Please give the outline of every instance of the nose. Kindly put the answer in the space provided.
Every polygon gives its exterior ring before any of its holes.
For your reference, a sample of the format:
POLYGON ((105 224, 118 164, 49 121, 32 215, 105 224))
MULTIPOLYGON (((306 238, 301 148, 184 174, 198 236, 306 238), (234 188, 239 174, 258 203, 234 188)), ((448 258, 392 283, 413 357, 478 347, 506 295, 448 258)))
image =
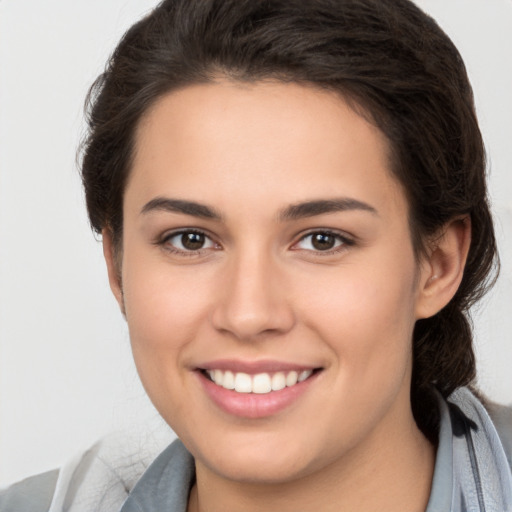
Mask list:
POLYGON ((283 334, 291 330, 295 322, 292 306, 287 295, 283 276, 279 269, 279 265, 268 255, 263 254, 259 250, 252 253, 241 255, 232 258, 228 265, 212 318, 213 325, 217 330, 229 333, 239 340, 253 341, 266 336, 283 334))

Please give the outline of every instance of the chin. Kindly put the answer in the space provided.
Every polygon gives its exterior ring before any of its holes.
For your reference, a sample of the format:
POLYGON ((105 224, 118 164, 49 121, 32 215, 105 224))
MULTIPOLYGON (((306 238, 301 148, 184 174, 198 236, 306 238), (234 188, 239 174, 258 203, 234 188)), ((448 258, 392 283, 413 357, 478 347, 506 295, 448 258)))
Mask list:
POLYGON ((234 481, 256 484, 277 484, 295 480, 314 472, 322 466, 323 457, 307 452, 314 451, 311 441, 310 436, 293 439, 289 432, 285 435, 277 435, 274 431, 273 435, 263 434, 249 436, 231 435, 232 439, 212 441, 206 446, 193 446, 189 447, 197 462, 205 466, 211 471, 224 478, 234 481))
POLYGON ((313 471, 302 466, 305 461, 301 459, 300 454, 290 459, 281 453, 277 455, 269 456, 264 459, 260 456, 258 460, 248 460, 244 457, 229 457, 225 459, 214 459, 214 465, 209 466, 211 470, 227 479, 243 483, 260 484, 278 484, 296 480, 313 471))

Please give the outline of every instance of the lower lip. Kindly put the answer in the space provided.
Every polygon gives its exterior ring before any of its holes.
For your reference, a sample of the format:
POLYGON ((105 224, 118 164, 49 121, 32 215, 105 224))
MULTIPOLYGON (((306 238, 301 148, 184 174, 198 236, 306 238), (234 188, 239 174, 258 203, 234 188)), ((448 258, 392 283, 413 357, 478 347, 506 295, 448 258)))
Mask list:
POLYGON ((251 419, 263 418, 274 415, 286 409, 296 402, 307 390, 320 372, 315 372, 309 378, 290 387, 277 391, 273 391, 265 394, 249 393, 239 393, 233 390, 228 390, 216 384, 206 377, 202 372, 198 371, 197 373, 202 386, 209 398, 221 409, 229 414, 240 417, 251 419))

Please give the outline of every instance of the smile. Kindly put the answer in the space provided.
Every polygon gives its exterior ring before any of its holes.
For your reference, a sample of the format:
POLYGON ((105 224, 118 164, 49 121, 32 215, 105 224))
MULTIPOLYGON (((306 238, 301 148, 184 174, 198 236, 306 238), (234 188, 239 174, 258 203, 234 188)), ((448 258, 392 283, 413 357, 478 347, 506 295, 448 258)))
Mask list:
POLYGON ((319 380, 324 368, 307 368, 280 362, 270 362, 246 363, 238 361, 219 361, 205 365, 203 368, 197 368, 195 373, 199 379, 200 384, 206 395, 216 406, 226 413, 240 418, 255 419, 269 417, 279 414, 300 401, 302 396, 319 380))
POLYGON ((228 390, 232 390, 238 393, 243 393, 266 394, 294 386, 306 380, 313 374, 313 370, 291 371, 280 371, 273 373, 260 373, 253 375, 241 372, 233 372, 229 370, 224 371, 220 369, 206 370, 206 374, 216 385, 228 390))

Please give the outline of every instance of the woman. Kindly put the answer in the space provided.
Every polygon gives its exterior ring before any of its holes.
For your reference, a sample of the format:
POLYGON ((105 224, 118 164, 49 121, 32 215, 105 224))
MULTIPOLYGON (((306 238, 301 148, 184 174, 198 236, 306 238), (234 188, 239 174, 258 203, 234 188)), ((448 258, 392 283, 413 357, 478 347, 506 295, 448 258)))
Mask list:
MULTIPOLYGON (((133 485, 126 485, 122 467, 115 466, 100 488, 91 484, 89 455, 48 484, 31 484, 44 490, 53 510, 190 510, 422 510, 510 510, 512 499, 510 410, 483 406, 474 393, 475 363, 467 311, 492 282, 496 250, 486 191, 484 150, 474 111, 471 89, 459 53, 438 26, 409 1, 167 0, 126 34, 90 95, 89 135, 83 146, 82 174, 91 225, 102 237, 111 288, 128 323, 134 357, 141 380, 158 411, 180 438, 162 453, 133 485)), ((22 494, 14 489, 3 498, 8 507, 22 494)))

